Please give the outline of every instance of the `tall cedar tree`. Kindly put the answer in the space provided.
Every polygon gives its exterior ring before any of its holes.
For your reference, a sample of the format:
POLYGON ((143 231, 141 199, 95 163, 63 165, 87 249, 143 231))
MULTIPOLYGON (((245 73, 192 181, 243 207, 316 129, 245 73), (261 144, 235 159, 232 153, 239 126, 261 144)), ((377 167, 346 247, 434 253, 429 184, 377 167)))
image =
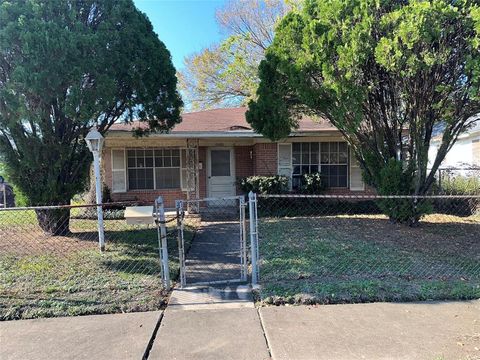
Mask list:
MULTIPOLYGON (((288 14, 278 26, 274 40, 259 68, 260 84, 257 93, 258 99, 249 103, 247 119, 254 129, 274 140, 286 137, 295 128, 301 115, 306 114, 327 119, 344 134, 363 170, 365 179, 381 193, 394 191, 424 196, 431 189, 436 171, 447 153, 458 137, 475 119, 480 112, 480 5, 476 0, 307 0, 302 9, 288 14), (409 183, 396 190, 383 186, 381 173, 386 174, 392 168, 409 183), (434 132, 439 130, 442 141, 432 165, 428 168, 428 149, 434 132), (400 159, 404 163, 400 168, 390 163, 400 159)), ((416 212, 408 221, 416 222, 422 214, 416 212)))
MULTIPOLYGON (((182 102, 176 89, 177 81, 169 52, 154 32, 151 23, 144 14, 138 11, 131 0, 48 0, 2 0, 0 4, 0 152, 8 168, 11 179, 27 197, 30 205, 68 204, 74 195, 84 190, 92 157, 85 145, 84 138, 90 129, 96 125, 102 134, 116 121, 130 122, 134 119, 148 122, 152 130, 166 130, 181 121, 180 112, 182 102)), ((55 235, 67 234, 68 230, 68 211, 37 211, 40 227, 55 235)))

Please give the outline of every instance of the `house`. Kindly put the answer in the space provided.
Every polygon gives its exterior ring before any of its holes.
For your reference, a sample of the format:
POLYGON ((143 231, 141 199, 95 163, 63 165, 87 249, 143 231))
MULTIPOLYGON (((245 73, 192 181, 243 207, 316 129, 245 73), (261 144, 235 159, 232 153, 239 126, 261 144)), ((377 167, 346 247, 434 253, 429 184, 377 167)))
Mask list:
MULTIPOLYGON (((480 168, 480 119, 477 119, 474 124, 470 129, 459 136, 456 142, 448 152, 440 167, 444 169, 456 169, 461 173, 463 169, 476 168, 480 168)), ((433 136, 429 150, 429 162, 431 166, 437 154, 438 147, 441 145, 441 135, 438 135, 434 137, 433 136)))
POLYGON ((183 121, 167 134, 153 134, 147 137, 137 138, 133 137, 131 131, 137 126, 146 126, 146 123, 115 124, 107 133, 102 157, 106 184, 110 189, 113 201, 135 200, 140 201, 151 201, 159 195, 163 195, 167 207, 173 207, 176 199, 232 196, 240 193, 236 183, 239 178, 255 175, 268 176, 279 174, 290 177, 290 185, 293 190, 299 187, 301 176, 306 173, 321 172, 324 176, 329 193, 363 193, 365 189, 360 170, 340 132, 327 121, 313 121, 309 118, 302 119, 298 130, 292 133, 287 139, 277 142, 273 142, 254 132, 246 121, 245 117, 246 107, 235 108, 210 110, 183 114, 183 121))

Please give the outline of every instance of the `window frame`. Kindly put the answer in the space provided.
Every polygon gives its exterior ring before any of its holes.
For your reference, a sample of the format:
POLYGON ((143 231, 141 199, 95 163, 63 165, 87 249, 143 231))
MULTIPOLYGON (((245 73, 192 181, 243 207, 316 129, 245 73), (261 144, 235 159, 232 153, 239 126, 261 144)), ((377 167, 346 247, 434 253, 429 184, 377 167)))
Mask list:
MULTIPOLYGON (((300 141, 296 142, 292 142, 292 163, 291 172, 292 186, 295 181, 294 178, 301 178, 304 174, 302 171, 303 166, 309 166, 309 173, 311 173, 311 166, 317 166, 318 168, 317 172, 322 174, 322 167, 339 166, 344 166, 346 169, 346 175, 341 175, 346 177, 346 186, 328 186, 328 189, 349 189, 350 183, 350 163, 351 161, 349 147, 347 141, 341 141, 338 140, 334 141, 302 142, 300 141), (331 154, 332 154, 330 144, 335 142, 337 145, 337 159, 335 163, 322 163, 322 153, 325 153, 322 150, 322 144, 329 144, 328 156, 330 160, 331 154), (347 147, 346 152, 347 156, 346 163, 340 163, 339 158, 340 151, 339 147, 341 143, 345 143, 347 147), (310 144, 308 149, 309 155, 309 163, 304 165, 303 162, 303 144, 306 143, 310 144), (311 143, 318 144, 318 160, 316 164, 312 162, 312 150, 311 143), (293 157, 294 151, 293 149, 295 144, 300 144, 300 160, 298 163, 294 163, 293 157), (295 166, 300 166, 300 174, 294 174, 294 170, 295 166)), ((324 175, 329 177, 332 175, 324 175)), ((337 179, 340 175, 336 175, 337 179)))
MULTIPOLYGON (((349 147, 347 141, 326 141, 324 142, 320 142, 319 155, 319 172, 322 173, 322 166, 330 167, 331 166, 345 166, 347 171, 345 176, 346 178, 346 186, 329 186, 326 188, 333 189, 349 189, 350 185, 350 160, 349 147), (337 163, 322 163, 321 154, 322 154, 321 143, 329 143, 329 150, 328 154, 330 160, 332 153, 330 143, 337 143, 337 152, 336 150, 337 158, 337 163), (347 156, 346 163, 340 163, 339 160, 340 149, 339 148, 341 142, 347 145, 346 152, 347 156)), ((337 175, 336 174, 337 178, 341 175, 337 175)), ((331 175, 326 175, 329 176, 331 175)))
MULTIPOLYGON (((178 147, 148 147, 144 148, 138 147, 131 148, 125 148, 126 182, 126 191, 138 192, 147 191, 163 191, 174 190, 178 189, 183 190, 182 185, 182 161, 181 150, 184 148, 178 147), (132 189, 130 186, 130 181, 129 170, 133 169, 152 169, 153 173, 153 188, 137 189, 132 189), (167 187, 157 188, 157 181, 156 170, 158 169, 178 169, 179 175, 179 182, 178 186, 172 187, 167 187), (137 156, 136 151, 139 150, 148 151, 152 151, 153 162, 152 166, 137 167, 137 163, 134 167, 130 167, 128 163, 129 156, 128 152, 135 149, 135 161, 137 161, 137 156), (162 150, 162 159, 164 159, 163 150, 179 150, 179 166, 170 166, 164 167, 156 166, 156 160, 157 156, 156 151, 160 151, 158 150, 162 150)), ((144 164, 146 165, 146 161, 144 160, 144 164)), ((172 158, 172 155, 169 156, 172 158)), ((144 158, 146 158, 144 154, 144 158)))

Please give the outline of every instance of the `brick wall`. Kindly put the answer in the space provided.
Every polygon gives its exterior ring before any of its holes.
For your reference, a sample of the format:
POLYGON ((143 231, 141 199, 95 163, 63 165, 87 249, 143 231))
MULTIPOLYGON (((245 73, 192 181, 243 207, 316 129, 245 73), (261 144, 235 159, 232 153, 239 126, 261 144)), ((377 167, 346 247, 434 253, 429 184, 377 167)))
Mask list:
POLYGON ((234 148, 235 158, 235 173, 237 178, 241 178, 254 175, 254 161, 251 157, 251 154, 253 158, 253 151, 254 151, 252 146, 238 146, 234 148))
MULTIPOLYGON (((250 158, 254 156, 254 146, 238 146, 234 148, 235 162, 235 171, 236 179, 239 180, 239 179, 254 175, 254 160, 250 158)), ((242 195, 242 191, 241 191, 239 186, 237 185, 236 189, 237 195, 242 195)))
POLYGON ((254 145, 254 175, 267 176, 272 176, 277 174, 277 143, 261 143, 254 145))

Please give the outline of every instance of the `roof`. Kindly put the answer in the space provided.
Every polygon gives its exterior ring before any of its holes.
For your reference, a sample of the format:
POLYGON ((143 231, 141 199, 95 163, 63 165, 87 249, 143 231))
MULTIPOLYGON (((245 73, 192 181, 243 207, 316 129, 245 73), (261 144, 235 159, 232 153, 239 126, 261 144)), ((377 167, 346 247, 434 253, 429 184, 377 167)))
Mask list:
MULTIPOLYGON (((243 133, 255 134, 246 120, 245 115, 247 107, 239 107, 237 108, 226 108, 187 113, 182 114, 182 122, 174 127, 169 133, 178 135, 185 134, 204 134, 208 133, 219 134, 229 134, 231 135, 243 133)), ((305 117, 299 121, 299 128, 296 132, 301 132, 335 131, 337 129, 326 120, 320 119, 315 121, 311 118, 305 117)), ((118 132, 129 132, 138 127, 143 128, 149 125, 144 122, 135 121, 129 124, 122 123, 114 124, 109 131, 118 132)))

